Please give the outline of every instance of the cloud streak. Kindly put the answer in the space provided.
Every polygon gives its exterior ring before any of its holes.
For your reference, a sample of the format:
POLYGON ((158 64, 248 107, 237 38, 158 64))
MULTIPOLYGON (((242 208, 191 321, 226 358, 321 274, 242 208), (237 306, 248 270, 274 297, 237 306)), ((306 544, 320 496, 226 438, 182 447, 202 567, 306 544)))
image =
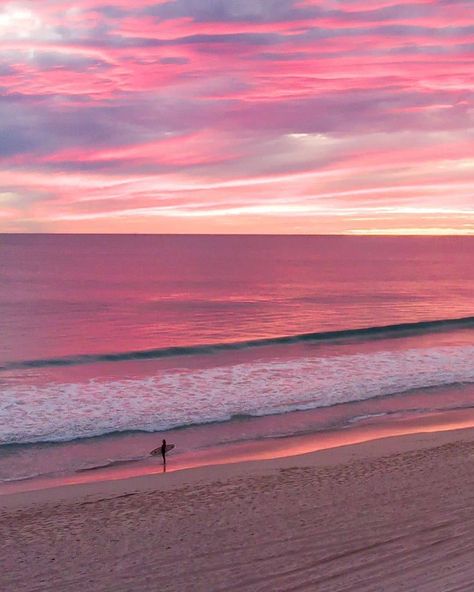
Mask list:
POLYGON ((474 63, 474 19, 470 0, 179 0, 109 0, 50 1, 14 0, 0 6, 0 231, 103 232, 181 232, 430 233, 474 233, 474 63))

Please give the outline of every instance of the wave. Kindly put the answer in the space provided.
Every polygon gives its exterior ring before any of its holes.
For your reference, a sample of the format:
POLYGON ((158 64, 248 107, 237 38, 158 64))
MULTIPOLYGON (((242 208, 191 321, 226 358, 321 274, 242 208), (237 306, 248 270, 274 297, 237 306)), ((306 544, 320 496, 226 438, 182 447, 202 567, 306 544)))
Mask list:
POLYGON ((440 331, 474 328, 474 316, 460 318, 426 321, 359 328, 306 333, 276 337, 248 340, 237 342, 222 342, 218 343, 186 346, 177 346, 115 353, 95 354, 82 354, 78 355, 8 362, 0 366, 0 372, 5 371, 58 366, 69 366, 99 363, 155 359, 173 357, 212 354, 220 352, 275 345, 279 345, 347 339, 359 339, 391 337, 400 337, 440 331))
MULTIPOLYGON (((83 441, 99 441, 108 438, 120 438, 124 436, 130 436, 159 433, 164 436, 168 432, 212 425, 220 425, 272 416, 276 416, 300 412, 313 411, 322 407, 311 405, 304 406, 294 405, 275 412, 258 413, 234 414, 220 420, 212 420, 179 425, 159 430, 113 430, 94 435, 72 436, 58 439, 46 440, 35 440, 11 443, 0 442, 0 447, 4 455, 33 447, 46 449, 52 446, 67 444, 83 441)), ((349 428, 356 424, 379 418, 410 416, 436 413, 446 411, 469 410, 474 409, 472 402, 461 402, 436 406, 389 410, 345 417, 338 421, 318 427, 313 424, 309 427, 294 429, 293 424, 286 432, 274 432, 258 435, 254 433, 250 435, 243 433, 231 440, 226 434, 225 441, 214 441, 211 445, 222 444, 229 444, 270 439, 284 439, 299 435, 312 434, 329 430, 349 428)), ((150 458, 148 454, 128 458, 110 459, 99 464, 93 464, 74 469, 76 473, 86 472, 144 461, 150 458)), ((429 390, 437 387, 427 387, 399 392, 390 394, 390 397, 398 397, 429 390)), ((30 479, 38 476, 42 473, 36 473, 12 480, 30 479)), ((470 383, 455 383, 443 386, 448 387, 464 386, 470 383)), ((378 395, 372 399, 385 399, 387 395, 378 395)), ((335 405, 348 405, 352 402, 342 402, 335 405)), ((10 480, 2 477, 0 482, 6 482, 10 480)), ((202 445, 198 448, 203 449, 210 445, 202 445)))

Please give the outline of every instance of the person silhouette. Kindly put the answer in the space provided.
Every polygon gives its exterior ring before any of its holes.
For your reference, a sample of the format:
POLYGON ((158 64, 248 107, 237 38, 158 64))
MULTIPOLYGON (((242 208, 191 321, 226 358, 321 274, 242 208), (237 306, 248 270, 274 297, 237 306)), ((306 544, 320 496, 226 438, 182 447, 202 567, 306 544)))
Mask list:
POLYGON ((164 438, 162 441, 161 449, 161 453, 163 460, 163 464, 166 465, 166 447, 167 449, 166 441, 164 438))

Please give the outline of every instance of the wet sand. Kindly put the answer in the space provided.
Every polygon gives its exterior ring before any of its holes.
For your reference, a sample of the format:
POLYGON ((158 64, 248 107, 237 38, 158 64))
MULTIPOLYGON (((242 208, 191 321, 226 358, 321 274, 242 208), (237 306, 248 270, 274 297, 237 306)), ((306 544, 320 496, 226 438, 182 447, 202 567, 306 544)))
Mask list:
POLYGON ((0 496, 1 552, 0 589, 5 592, 80 591, 276 591, 401 591, 437 592, 471 590, 474 579, 474 429, 467 429, 391 437, 297 456, 220 465, 111 481, 101 481, 0 496))

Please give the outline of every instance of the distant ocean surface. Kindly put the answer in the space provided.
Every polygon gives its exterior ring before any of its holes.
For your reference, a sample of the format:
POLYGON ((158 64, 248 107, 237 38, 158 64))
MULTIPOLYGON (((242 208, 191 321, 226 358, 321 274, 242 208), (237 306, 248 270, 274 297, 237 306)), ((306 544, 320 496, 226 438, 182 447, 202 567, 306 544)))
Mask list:
POLYGON ((348 426, 375 417, 474 407, 460 386, 474 382, 474 239, 466 237, 149 236, 115 235, 1 235, 0 244, 0 482, 71 471, 133 458, 169 432, 183 449, 348 426))

